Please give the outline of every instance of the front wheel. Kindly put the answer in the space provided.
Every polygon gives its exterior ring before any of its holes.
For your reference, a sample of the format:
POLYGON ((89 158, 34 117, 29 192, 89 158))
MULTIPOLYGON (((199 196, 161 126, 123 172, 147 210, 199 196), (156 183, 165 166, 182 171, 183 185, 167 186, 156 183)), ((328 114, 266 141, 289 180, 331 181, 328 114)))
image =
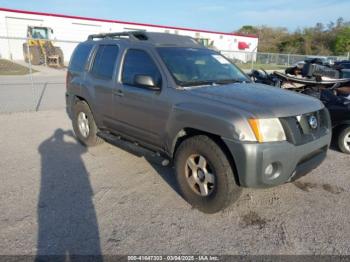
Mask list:
POLYGON ((72 122, 74 131, 79 142, 86 146, 94 146, 103 142, 103 140, 97 136, 98 129, 89 106, 86 102, 82 101, 78 101, 73 107, 73 115, 72 122))
POLYGON ((340 149, 343 153, 350 154, 350 126, 348 126, 346 127, 340 131, 338 139, 338 145, 340 149))
POLYGON ((203 212, 208 213, 214 213, 224 209, 239 198, 241 190, 236 184, 232 167, 226 155, 216 142, 206 136, 201 135, 189 138, 182 142, 176 152, 175 158, 176 176, 180 191, 185 200, 189 202, 193 206, 203 212))
POLYGON ((29 49, 29 59, 32 65, 40 65, 44 63, 44 57, 41 50, 39 46, 30 46, 29 49))

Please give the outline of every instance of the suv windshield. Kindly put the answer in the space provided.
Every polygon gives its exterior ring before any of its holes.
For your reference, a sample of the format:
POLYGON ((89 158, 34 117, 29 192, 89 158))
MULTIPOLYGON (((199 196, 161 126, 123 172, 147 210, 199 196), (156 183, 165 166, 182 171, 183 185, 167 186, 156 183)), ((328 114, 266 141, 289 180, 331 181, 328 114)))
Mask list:
POLYGON ((187 48, 165 47, 157 48, 157 49, 161 57, 174 78, 177 84, 181 86, 211 85, 218 84, 224 84, 237 82, 250 81, 244 73, 223 56, 213 50, 205 49, 187 48))

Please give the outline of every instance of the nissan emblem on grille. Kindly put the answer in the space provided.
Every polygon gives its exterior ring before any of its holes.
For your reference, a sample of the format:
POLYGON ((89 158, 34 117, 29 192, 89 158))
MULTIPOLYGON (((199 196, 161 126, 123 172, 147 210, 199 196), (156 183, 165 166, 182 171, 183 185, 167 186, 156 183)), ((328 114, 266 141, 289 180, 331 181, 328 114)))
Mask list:
POLYGON ((311 115, 308 119, 309 124, 312 129, 316 129, 318 125, 317 119, 316 117, 312 115, 312 117, 311 115))

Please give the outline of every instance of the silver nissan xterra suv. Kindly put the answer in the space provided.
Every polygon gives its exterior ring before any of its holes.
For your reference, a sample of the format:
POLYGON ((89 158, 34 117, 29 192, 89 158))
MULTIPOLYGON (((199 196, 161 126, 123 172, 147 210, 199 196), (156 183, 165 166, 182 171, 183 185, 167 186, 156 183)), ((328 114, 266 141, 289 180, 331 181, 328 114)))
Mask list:
POLYGON ((158 153, 175 166, 179 193, 193 206, 206 213, 213 213, 223 209, 238 198, 242 187, 271 187, 295 180, 315 168, 325 159, 331 138, 331 125, 328 111, 320 101, 311 97, 259 84, 254 83, 239 69, 220 53, 206 48, 190 37, 168 34, 137 31, 131 32, 90 35, 88 40, 78 45, 73 53, 68 70, 66 98, 67 110, 72 122, 77 139, 86 146, 93 146, 106 139, 121 138, 158 153))

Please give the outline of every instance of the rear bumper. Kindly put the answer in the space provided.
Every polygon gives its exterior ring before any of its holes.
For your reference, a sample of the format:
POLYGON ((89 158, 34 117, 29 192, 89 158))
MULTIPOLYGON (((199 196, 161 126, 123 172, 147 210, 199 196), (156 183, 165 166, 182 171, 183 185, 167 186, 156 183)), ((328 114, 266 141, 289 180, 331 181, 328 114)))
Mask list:
POLYGON ((318 166, 326 157, 327 152, 331 139, 331 131, 324 136, 316 140, 303 145, 296 146, 286 141, 269 143, 246 143, 234 141, 227 139, 223 139, 229 149, 234 159, 238 175, 240 185, 244 187, 252 187, 261 188, 275 186, 292 181, 306 174, 318 166), (274 172, 272 176, 265 175, 265 169, 274 162, 274 172))

